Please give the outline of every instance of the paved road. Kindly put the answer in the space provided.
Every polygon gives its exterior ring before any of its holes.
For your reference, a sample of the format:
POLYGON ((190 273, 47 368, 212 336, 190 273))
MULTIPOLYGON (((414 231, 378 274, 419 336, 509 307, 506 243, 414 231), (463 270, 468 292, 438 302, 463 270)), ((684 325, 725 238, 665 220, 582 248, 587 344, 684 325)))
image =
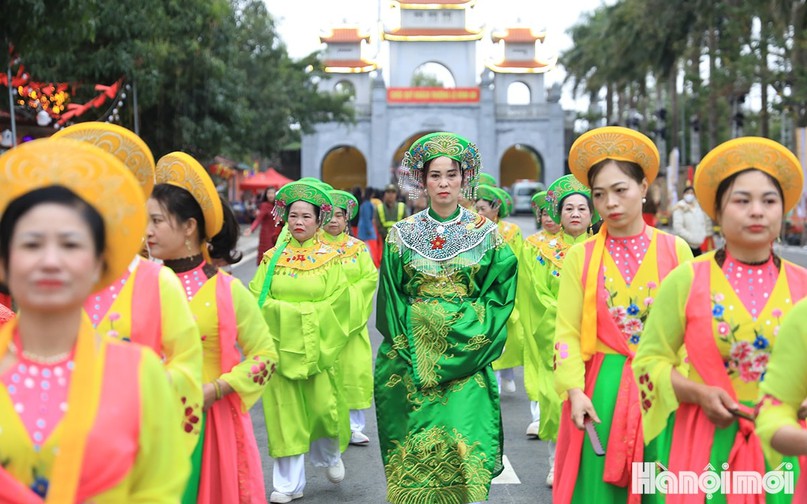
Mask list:
MULTIPOLYGON (((524 432, 530 420, 529 403, 523 389, 521 369, 517 373, 518 390, 514 393, 503 393, 501 400, 505 440, 505 454, 510 466, 492 487, 489 501, 502 504, 528 503, 533 504, 552 503, 551 491, 544 483, 548 468, 546 442, 526 439, 524 432)), ((333 485, 326 479, 324 471, 307 464, 306 470, 308 482, 305 491, 305 497, 301 502, 314 504, 351 503, 371 504, 384 503, 386 490, 384 474, 377 442, 377 429, 373 410, 368 416, 367 435, 372 439, 369 447, 349 447, 343 458, 346 468, 346 478, 340 485, 333 485)), ((268 456, 263 415, 260 402, 251 411, 257 439, 261 453, 267 491, 271 491, 272 459, 268 456)), ((242 238, 241 248, 248 252, 241 264, 232 269, 234 274, 246 283, 253 277, 256 268, 253 250, 256 243, 256 237, 242 238)), ((779 248, 782 257, 807 267, 807 250, 796 247, 779 248)), ((536 231, 534 221, 529 215, 508 219, 519 224, 525 237, 536 231)), ((371 342, 376 349, 382 338, 375 328, 375 313, 369 322, 371 342)))

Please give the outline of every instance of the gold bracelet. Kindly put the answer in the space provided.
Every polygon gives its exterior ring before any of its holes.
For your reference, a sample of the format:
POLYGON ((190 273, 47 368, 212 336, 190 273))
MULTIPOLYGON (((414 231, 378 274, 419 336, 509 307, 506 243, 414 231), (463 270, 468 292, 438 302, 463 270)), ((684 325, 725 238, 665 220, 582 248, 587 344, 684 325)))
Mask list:
POLYGON ((216 400, 220 400, 222 396, 222 392, 221 387, 217 379, 212 382, 215 390, 216 400))

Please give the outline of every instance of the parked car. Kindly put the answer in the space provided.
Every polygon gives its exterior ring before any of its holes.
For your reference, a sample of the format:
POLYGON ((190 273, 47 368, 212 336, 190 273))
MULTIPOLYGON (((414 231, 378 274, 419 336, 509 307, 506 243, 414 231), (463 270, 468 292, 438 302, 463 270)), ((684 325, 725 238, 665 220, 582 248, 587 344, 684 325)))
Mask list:
POLYGON ((526 212, 527 213, 531 212, 531 199, 535 193, 545 190, 546 188, 543 183, 532 180, 522 180, 524 179, 515 181, 511 188, 511 194, 514 200, 514 213, 526 212))

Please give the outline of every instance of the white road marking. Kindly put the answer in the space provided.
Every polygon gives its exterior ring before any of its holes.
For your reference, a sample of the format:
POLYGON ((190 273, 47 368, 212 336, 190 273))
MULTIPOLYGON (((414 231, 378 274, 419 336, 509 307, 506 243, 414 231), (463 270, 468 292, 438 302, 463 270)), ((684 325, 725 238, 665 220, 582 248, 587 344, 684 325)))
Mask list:
POLYGON ((492 480, 491 484, 521 484, 521 482, 513 468, 507 456, 503 454, 502 460, 504 468, 503 472, 498 476, 492 480))

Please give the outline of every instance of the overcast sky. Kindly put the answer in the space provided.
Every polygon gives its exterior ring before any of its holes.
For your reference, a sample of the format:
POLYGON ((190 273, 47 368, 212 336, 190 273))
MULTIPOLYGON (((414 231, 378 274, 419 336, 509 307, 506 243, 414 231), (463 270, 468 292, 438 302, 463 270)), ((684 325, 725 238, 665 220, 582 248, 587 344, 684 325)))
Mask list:
MULTIPOLYGON (((387 26, 397 27, 398 20, 397 9, 392 9, 393 0, 265 0, 268 9, 277 21, 279 32, 292 57, 301 57, 322 47, 319 41, 320 34, 334 26, 345 23, 354 24, 375 35, 378 17, 387 26)), ((496 59, 497 54, 489 36, 490 32, 518 23, 546 30, 546 41, 540 49, 543 56, 557 54, 571 45, 571 40, 566 32, 584 13, 592 11, 602 4, 603 0, 478 0, 467 20, 470 28, 482 27, 486 34, 478 48, 477 54, 481 65, 483 61, 491 58, 496 59)), ((563 69, 556 69, 546 74, 546 86, 564 79, 563 69)), ((568 92, 564 92, 562 103, 565 108, 579 108, 581 102, 575 103, 568 92)), ((365 57, 374 58, 377 39, 373 37, 370 47, 366 48, 365 57)), ((379 62, 384 65, 383 52, 379 62)))

